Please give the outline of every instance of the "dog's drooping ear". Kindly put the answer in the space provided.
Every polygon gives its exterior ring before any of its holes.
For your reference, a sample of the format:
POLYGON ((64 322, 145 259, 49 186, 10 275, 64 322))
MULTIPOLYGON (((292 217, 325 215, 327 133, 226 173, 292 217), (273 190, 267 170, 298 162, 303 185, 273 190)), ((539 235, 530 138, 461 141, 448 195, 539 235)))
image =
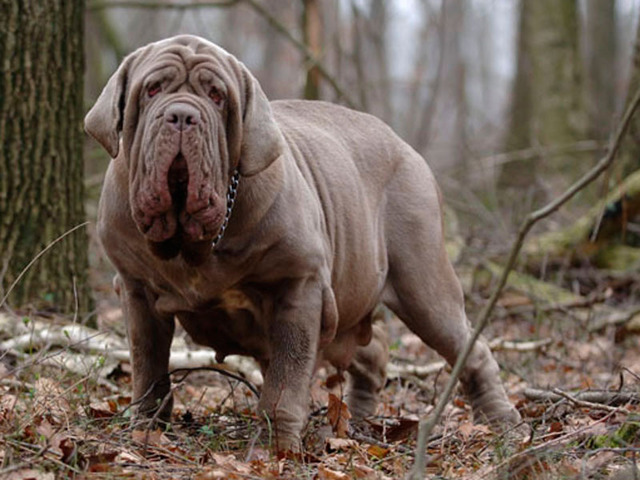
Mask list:
POLYGON ((84 121, 85 130, 104 147, 113 159, 118 155, 120 134, 122 130, 126 90, 130 67, 136 55, 135 51, 125 59, 117 70, 111 77, 94 105, 87 114, 84 121))
POLYGON ((283 153, 285 145, 284 139, 273 115, 269 101, 256 79, 243 66, 246 89, 246 95, 242 121, 240 155, 238 168, 242 176, 252 176, 264 170, 283 153))

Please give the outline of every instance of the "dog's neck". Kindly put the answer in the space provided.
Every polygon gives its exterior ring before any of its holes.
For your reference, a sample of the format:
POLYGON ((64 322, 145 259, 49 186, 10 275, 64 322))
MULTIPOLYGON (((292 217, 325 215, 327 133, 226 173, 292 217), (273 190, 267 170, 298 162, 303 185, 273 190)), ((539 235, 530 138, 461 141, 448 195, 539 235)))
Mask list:
POLYGON ((214 251, 220 253, 228 248, 235 249, 233 244, 237 242, 243 243, 247 240, 242 237, 246 235, 253 236, 256 228, 265 217, 278 197, 282 194, 287 174, 288 163, 284 155, 275 161, 266 169, 254 175, 247 176, 241 175, 241 185, 237 189, 233 212, 225 229, 223 240, 218 242, 214 251))
POLYGON ((226 196, 226 206, 225 217, 218 234, 212 242, 212 249, 214 253, 217 244, 223 237, 233 210, 237 196, 237 191, 239 184, 240 174, 237 168, 232 175, 229 184, 226 196))

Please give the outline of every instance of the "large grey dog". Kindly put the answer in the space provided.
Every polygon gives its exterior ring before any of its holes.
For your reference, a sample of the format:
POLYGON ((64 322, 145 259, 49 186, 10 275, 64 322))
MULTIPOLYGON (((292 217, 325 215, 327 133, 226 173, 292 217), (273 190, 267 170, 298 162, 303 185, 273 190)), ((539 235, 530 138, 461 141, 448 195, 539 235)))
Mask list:
MULTIPOLYGON (((308 412, 310 379, 319 360, 327 360, 350 375, 346 399, 355 418, 372 414, 385 379, 388 341, 382 327, 371 320, 377 304, 386 304, 421 339, 452 364, 470 336, 461 287, 444 249, 441 201, 436 182, 424 159, 375 117, 323 102, 297 101, 268 101, 255 78, 237 58, 202 38, 184 35, 150 44, 127 56, 85 119, 86 130, 114 157, 106 176, 99 210, 98 235, 117 272, 116 282, 126 318, 133 368, 134 400, 140 400, 139 412, 170 419, 171 401, 158 413, 159 401, 169 393, 168 358, 176 318, 196 342, 213 347, 221 359, 228 354, 252 355, 260 363, 265 379, 257 409, 275 421, 279 449, 297 449, 308 412)), ((499 378, 499 369, 483 339, 473 349, 461 378, 477 419, 498 423, 517 423, 520 417, 508 400, 499 378)))

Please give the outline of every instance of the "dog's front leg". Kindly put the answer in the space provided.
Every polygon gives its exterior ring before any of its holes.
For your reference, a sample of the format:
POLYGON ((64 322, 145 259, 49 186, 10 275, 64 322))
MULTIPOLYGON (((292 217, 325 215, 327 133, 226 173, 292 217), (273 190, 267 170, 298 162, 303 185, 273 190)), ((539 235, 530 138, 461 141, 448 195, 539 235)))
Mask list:
POLYGON ((300 433, 306 420, 308 408, 310 383, 317 355, 322 311, 322 286, 319 280, 307 278, 288 281, 276 302, 274 316, 269 328, 270 359, 265 374, 264 384, 258 407, 259 412, 268 416, 274 427, 273 446, 279 451, 299 451, 301 447, 300 433))
POLYGON ((175 322, 173 316, 163 316, 157 313, 154 307, 150 292, 140 282, 119 278, 119 293, 124 313, 127 329, 133 374, 133 403, 138 402, 137 411, 140 416, 152 417, 157 414, 159 420, 169 422, 173 403, 170 394, 170 380, 168 376, 168 368, 171 343, 175 327, 175 322))

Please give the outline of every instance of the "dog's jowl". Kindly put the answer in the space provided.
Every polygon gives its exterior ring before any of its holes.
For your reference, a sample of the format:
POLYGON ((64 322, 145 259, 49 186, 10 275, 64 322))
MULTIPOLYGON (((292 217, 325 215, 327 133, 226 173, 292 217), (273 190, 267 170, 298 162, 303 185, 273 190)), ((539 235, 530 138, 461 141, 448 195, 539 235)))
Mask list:
MULTIPOLYGON (((140 48, 128 56, 111 78, 85 120, 86 129, 114 158, 108 170, 100 203, 98 230, 103 246, 118 272, 117 281, 126 320, 132 358, 134 399, 141 399, 139 413, 169 420, 172 402, 158 402, 170 392, 167 375, 170 346, 176 318, 196 342, 213 347, 221 358, 231 353, 255 356, 263 371, 264 383, 257 409, 274 419, 279 449, 300 449, 300 434, 307 417, 309 387, 315 364, 323 359, 348 372, 347 404, 355 418, 373 414, 384 382, 388 346, 384 326, 372 321, 372 312, 380 302, 388 306, 421 339, 453 364, 470 335, 461 288, 444 249, 440 196, 433 176, 424 159, 375 117, 328 103, 304 101, 268 101, 256 79, 239 60, 216 45, 195 36, 179 36, 140 48)), ((478 341, 460 377, 477 419, 495 424, 518 422, 519 416, 506 397, 497 366, 484 340, 478 341)))

